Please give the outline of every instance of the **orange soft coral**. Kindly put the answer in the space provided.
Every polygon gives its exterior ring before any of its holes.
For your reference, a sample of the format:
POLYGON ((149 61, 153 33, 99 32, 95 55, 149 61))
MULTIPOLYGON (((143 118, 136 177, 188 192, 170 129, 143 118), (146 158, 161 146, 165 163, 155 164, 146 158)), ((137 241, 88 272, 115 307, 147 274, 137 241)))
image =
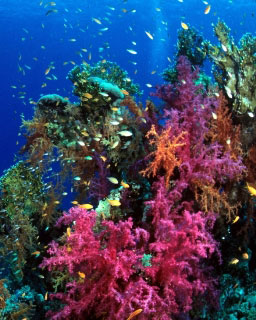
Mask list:
POLYGON ((151 130, 145 135, 149 140, 149 145, 156 145, 156 150, 150 153, 149 157, 154 159, 144 171, 143 169, 140 173, 144 176, 149 177, 151 174, 154 178, 159 170, 159 169, 163 168, 165 171, 165 183, 167 188, 171 176, 173 173, 175 167, 181 165, 181 160, 177 157, 176 153, 176 149, 185 145, 184 138, 187 132, 183 132, 176 137, 171 136, 171 127, 170 127, 163 131, 160 135, 157 133, 154 125, 152 125, 151 130))

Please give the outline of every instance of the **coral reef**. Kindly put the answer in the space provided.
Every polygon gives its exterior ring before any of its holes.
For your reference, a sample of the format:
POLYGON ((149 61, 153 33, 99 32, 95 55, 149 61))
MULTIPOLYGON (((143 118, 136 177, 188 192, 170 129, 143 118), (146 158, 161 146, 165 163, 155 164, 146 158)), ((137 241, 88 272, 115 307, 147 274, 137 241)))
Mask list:
POLYGON ((192 28, 179 32, 176 60, 173 67, 164 73, 167 83, 157 86, 152 96, 159 98, 163 104, 156 106, 149 99, 144 106, 134 98, 141 93, 125 72, 115 63, 103 60, 94 65, 84 64, 73 68, 68 75, 73 84, 73 92, 77 97, 77 103, 55 94, 43 95, 35 105, 33 120, 23 120, 22 126, 26 139, 19 156, 19 161, 0 178, 1 193, 0 206, 0 264, 0 314, 3 319, 74 319, 128 319, 177 320, 254 318, 256 304, 253 298, 256 260, 255 223, 256 194, 254 92, 255 39, 249 35, 242 37, 240 49, 234 43, 225 24, 219 21, 214 30, 222 47, 208 43, 192 28), (200 68, 207 54, 215 67, 215 85, 200 68))
POLYGON ((220 43, 220 46, 213 45, 207 41, 204 42, 204 49, 207 54, 214 63, 214 76, 219 86, 225 93, 227 99, 232 102, 232 110, 239 114, 243 114, 247 112, 254 112, 256 101, 255 79, 256 75, 255 65, 256 61, 256 37, 255 37, 248 33, 243 36, 240 40, 240 48, 235 44, 234 40, 230 35, 230 30, 225 23, 219 20, 217 24, 214 27, 214 31, 220 43))

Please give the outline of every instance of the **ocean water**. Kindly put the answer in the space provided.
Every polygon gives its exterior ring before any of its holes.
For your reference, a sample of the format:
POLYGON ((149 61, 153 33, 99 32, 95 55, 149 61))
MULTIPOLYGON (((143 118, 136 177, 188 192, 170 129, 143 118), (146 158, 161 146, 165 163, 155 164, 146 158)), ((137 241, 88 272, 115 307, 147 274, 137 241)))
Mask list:
MULTIPOLYGON (((24 132, 20 128, 23 118, 32 120, 37 102, 44 95, 57 94, 74 104, 79 102, 79 98, 73 94, 73 83, 66 77, 74 66, 87 63, 91 65, 104 60, 114 62, 127 72, 130 79, 141 86, 142 94, 136 97, 137 104, 146 105, 146 100, 150 99, 158 105, 161 101, 151 95, 164 81, 161 73, 176 62, 178 32, 183 29, 195 28, 203 38, 215 45, 220 45, 212 27, 220 20, 226 23, 236 44, 245 33, 256 36, 256 0, 226 0, 63 0, 50 1, 44 0, 0 0, 0 73, 1 77, 0 96, 0 176, 22 157, 19 152, 26 142, 24 132)), ((109 166, 99 165, 91 180, 103 177, 105 181, 96 185, 89 195, 80 186, 89 191, 91 181, 81 181, 83 165, 76 171, 77 149, 85 146, 86 136, 74 131, 79 136, 74 154, 66 154, 68 166, 74 171, 66 173, 63 185, 57 174, 62 155, 44 153, 37 164, 35 160, 26 163, 29 172, 27 180, 21 176, 24 185, 13 185, 8 189, 3 187, 1 178, 0 218, 0 320, 48 319, 45 314, 50 310, 61 310, 62 304, 49 301, 49 295, 55 291, 50 273, 38 266, 46 255, 49 241, 67 240, 71 235, 75 235, 74 248, 78 241, 79 234, 76 229, 76 220, 65 224, 58 231, 54 226, 62 211, 79 204, 79 195, 85 210, 98 206, 98 224, 92 228, 92 234, 101 236, 102 250, 107 248, 108 234, 100 233, 109 227, 99 225, 106 219, 122 222, 131 215, 138 235, 142 230, 150 235, 145 251, 141 252, 140 240, 134 236, 127 246, 127 251, 139 257, 131 268, 135 269, 140 262, 140 269, 130 282, 138 286, 137 278, 141 277, 151 289, 154 277, 142 268, 152 266, 150 261, 158 254, 151 242, 160 242, 162 229, 150 217, 148 200, 152 199, 154 193, 151 188, 158 178, 137 176, 130 179, 125 167, 121 162, 125 162, 124 152, 120 147, 120 160, 111 147, 106 144, 111 160, 107 159, 107 151, 97 155, 92 160, 91 154, 84 157, 86 161, 109 161, 109 166), (105 217, 96 196, 105 188, 109 192, 103 196, 109 215, 105 217), (37 174, 42 174, 44 179, 51 179, 41 187, 37 174), (42 172, 40 167, 46 158, 53 163, 51 167, 48 162, 42 172), (27 195, 19 194, 27 181, 27 195), (52 221, 44 217, 52 210, 52 221), (123 217, 119 210, 120 205, 124 212, 123 217), (38 184, 31 185, 34 177, 38 184), (55 182, 57 188, 51 188, 55 182), (23 214, 28 220, 22 220, 23 214), (27 240, 26 234, 32 237, 27 240)), ((180 304, 182 312, 166 311, 172 320, 217 320, 256 319, 256 302, 255 298, 256 268, 255 216, 256 176, 254 169, 256 149, 251 148, 253 154, 248 161, 246 149, 243 156, 227 152, 226 159, 235 166, 234 172, 227 165, 226 172, 216 170, 216 184, 207 181, 190 188, 179 184, 180 175, 175 171, 179 165, 174 166, 168 190, 176 190, 178 200, 172 208, 176 215, 170 223, 173 233, 179 234, 185 227, 187 239, 197 231, 200 236, 192 238, 201 245, 194 247, 196 258, 186 257, 186 253, 177 258, 177 270, 181 261, 190 261, 184 268, 184 274, 190 267, 194 270, 188 280, 188 287, 198 277, 209 290, 216 279, 220 279, 219 292, 220 314, 208 307, 202 308, 196 297, 192 312, 184 307, 192 304, 184 293, 192 294, 183 284, 174 297, 180 304), (201 213, 203 200, 208 204, 218 206, 228 217, 231 209, 232 217, 227 221, 219 213, 208 219, 201 213), (202 225, 200 230, 194 231, 193 218, 180 214, 184 208, 193 212, 202 225), (201 274, 201 267, 214 275, 208 283, 201 274), (208 199, 206 189, 212 187, 217 205, 208 199), (217 254, 212 258, 209 252, 221 252, 224 262, 220 267, 217 254), (242 167, 242 160, 248 168, 248 176, 237 173, 242 167), (215 227, 210 231, 216 217, 218 217, 215 227)), ((121 317, 115 315, 113 310, 98 309, 97 294, 91 308, 96 313, 74 316, 75 312, 51 319, 124 320, 139 319, 166 320, 160 313, 145 316, 150 308, 134 304, 121 313, 121 317)), ((129 145, 132 134, 140 141, 134 150, 140 155, 151 149, 144 136, 147 119, 144 124, 128 122, 132 128, 130 132, 126 127, 116 133, 129 145), (142 129, 136 137, 135 128, 142 129), (143 144, 143 153, 137 146, 143 144)), ((255 115, 250 112, 239 122, 240 117, 233 116, 234 124, 241 124, 243 141, 248 148, 255 145, 255 140, 247 141, 246 135, 254 137, 255 126, 252 122, 255 115), (250 125, 248 131, 245 124, 247 120, 250 125)), ((73 274, 64 273, 63 282, 56 291, 63 291, 67 278, 80 284, 88 276, 83 266, 73 274)), ((211 61, 206 60, 202 70, 214 82, 211 61)), ((64 121, 69 129, 82 124, 74 115, 64 121)), ((135 171, 146 163, 141 160, 131 165, 133 155, 128 154, 128 162, 135 171)), ((218 96, 217 89, 208 88, 203 101, 218 96)), ((214 101, 210 106, 212 117, 216 120, 214 101)), ((120 291, 127 285, 123 278, 118 284, 120 291)), ((120 302, 125 301, 127 292, 123 292, 120 302)), ((226 88, 226 98, 234 99, 226 88)), ((203 303, 217 296, 216 291, 216 296, 205 297, 203 303)), ((163 243, 171 242, 169 237, 162 239, 163 243)), ((163 290, 164 279, 157 290, 163 290)), ((94 256, 95 261, 101 257, 101 253, 94 256)), ((229 135, 225 142, 232 145, 229 135)), ((212 149, 207 156, 216 155, 212 149)), ((50 120, 44 126, 54 125, 50 120)), ((94 279, 95 274, 88 279, 93 283, 94 279)), ((161 194, 164 183, 165 175, 162 180, 161 194)), ((67 253, 73 249, 68 244, 67 253)), ((211 115, 204 115, 210 122, 211 115)), ((158 199, 160 207, 164 201, 158 199)), ((114 260, 114 249, 110 255, 114 260)), ((160 176, 165 171, 158 170, 160 176)), ((188 240, 186 246, 192 246, 188 240)), ((210 144, 206 138, 206 146, 210 144)))

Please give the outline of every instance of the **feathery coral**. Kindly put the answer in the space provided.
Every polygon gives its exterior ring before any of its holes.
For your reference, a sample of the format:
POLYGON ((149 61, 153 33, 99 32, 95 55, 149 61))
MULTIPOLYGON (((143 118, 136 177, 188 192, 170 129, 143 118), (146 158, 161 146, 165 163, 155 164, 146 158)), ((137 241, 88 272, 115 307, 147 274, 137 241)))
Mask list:
POLYGON ((149 144, 156 146, 156 150, 150 153, 147 158, 154 158, 153 160, 146 169, 141 171, 140 173, 145 176, 150 176, 151 174, 154 178, 158 172, 162 167, 165 171, 165 180, 166 186, 168 186, 170 178, 173 173, 174 168, 180 165, 181 161, 177 155, 177 148, 184 146, 184 137, 186 134, 186 132, 181 132, 178 136, 174 137, 171 131, 171 127, 169 127, 165 130, 159 135, 156 131, 155 125, 152 125, 151 130, 147 132, 146 136, 149 140, 149 144))

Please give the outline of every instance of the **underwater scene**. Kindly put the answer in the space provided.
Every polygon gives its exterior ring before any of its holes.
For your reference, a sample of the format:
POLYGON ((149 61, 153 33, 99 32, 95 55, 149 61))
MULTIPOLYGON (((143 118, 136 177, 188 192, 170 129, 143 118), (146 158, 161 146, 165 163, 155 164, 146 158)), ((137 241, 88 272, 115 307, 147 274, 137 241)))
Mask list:
POLYGON ((0 65, 1 69, 0 164, 0 320, 60 319, 77 320, 256 320, 256 0, 61 0, 0 0, 1 30, 0 65))

